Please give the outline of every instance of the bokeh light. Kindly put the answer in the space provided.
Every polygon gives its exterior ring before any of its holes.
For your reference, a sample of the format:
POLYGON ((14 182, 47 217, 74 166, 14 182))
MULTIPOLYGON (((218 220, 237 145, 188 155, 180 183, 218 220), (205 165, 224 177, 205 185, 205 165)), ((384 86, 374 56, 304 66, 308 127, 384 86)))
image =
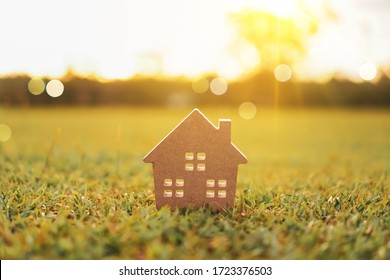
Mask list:
POLYGON ((275 79, 280 82, 286 82, 291 79, 292 75, 292 70, 290 66, 286 64, 280 64, 275 68, 274 73, 275 79))
POLYGON ((208 90, 209 86, 209 83, 207 79, 203 77, 198 79, 197 79, 192 82, 192 88, 194 92, 199 93, 199 94, 204 93, 208 90))
POLYGON ((7 141, 11 138, 12 134, 12 130, 11 129, 8 125, 4 124, 0 124, 0 142, 5 142, 7 141))
POLYGON ((377 66, 372 63, 363 63, 359 68, 359 74, 360 78, 366 81, 369 81, 374 80, 377 74, 377 66))
POLYGON ((55 98, 61 96, 64 91, 64 86, 62 82, 58 80, 52 80, 47 84, 46 88, 46 92, 47 90, 48 95, 55 98))
POLYGON ((216 95, 222 95, 226 93, 228 89, 228 85, 227 81, 223 78, 221 77, 217 77, 212 80, 210 84, 210 90, 216 95))
POLYGON ((43 80, 39 78, 33 78, 29 81, 28 85, 28 89, 31 94, 35 95, 39 95, 43 93, 45 89, 45 84, 43 80))
POLYGON ((257 108, 255 104, 251 102, 243 102, 239 107, 239 113, 240 117, 244 119, 249 120, 254 118, 257 112, 257 108))

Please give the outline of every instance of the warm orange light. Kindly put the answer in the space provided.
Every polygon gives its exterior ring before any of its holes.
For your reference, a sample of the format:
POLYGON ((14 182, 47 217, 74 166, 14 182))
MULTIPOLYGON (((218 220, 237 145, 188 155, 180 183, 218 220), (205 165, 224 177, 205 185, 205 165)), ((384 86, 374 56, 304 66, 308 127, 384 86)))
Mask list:
POLYGON ((257 108, 255 104, 251 102, 243 102, 239 107, 239 113, 240 117, 244 119, 249 120, 254 118, 257 112, 257 108))
POLYGON ((209 87, 209 83, 207 79, 203 77, 197 79, 192 82, 192 85, 193 91, 200 94, 205 92, 207 91, 209 87))
POLYGON ((42 94, 45 89, 45 84, 43 80, 39 78, 33 78, 29 81, 28 85, 28 89, 30 93, 34 95, 38 95, 42 94))
POLYGON ((280 82, 286 82, 291 79, 292 75, 292 70, 290 66, 285 64, 279 64, 275 69, 274 71, 275 79, 280 82))
POLYGON ((8 125, 4 124, 0 124, 0 142, 6 142, 10 139, 12 135, 12 131, 10 127, 8 125))
POLYGON ((377 67, 372 63, 365 63, 361 65, 359 69, 359 75, 361 78, 362 79, 366 81, 370 81, 374 80, 377 74, 377 67))
POLYGON ((46 90, 49 96, 50 96, 55 98, 61 96, 64 90, 64 86, 62 82, 58 80, 51 80, 47 85, 46 90))
POLYGON ((216 95, 221 95, 225 94, 228 89, 228 85, 227 81, 223 78, 222 77, 218 77, 216 78, 215 78, 211 81, 210 86, 211 91, 216 95))

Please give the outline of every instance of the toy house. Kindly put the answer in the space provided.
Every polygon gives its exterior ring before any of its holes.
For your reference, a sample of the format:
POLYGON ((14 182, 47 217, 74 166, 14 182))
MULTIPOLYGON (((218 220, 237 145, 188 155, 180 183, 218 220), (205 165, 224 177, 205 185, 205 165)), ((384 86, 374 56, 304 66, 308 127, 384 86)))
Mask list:
POLYGON ((228 206, 232 207, 234 202, 238 169, 237 165, 247 163, 247 159, 231 141, 231 121, 227 119, 220 119, 218 127, 214 126, 198 109, 195 109, 154 148, 144 157, 144 162, 153 164, 156 205, 158 210, 166 204, 173 208, 183 208, 189 206, 198 207, 207 204, 216 209, 222 209, 228 206))

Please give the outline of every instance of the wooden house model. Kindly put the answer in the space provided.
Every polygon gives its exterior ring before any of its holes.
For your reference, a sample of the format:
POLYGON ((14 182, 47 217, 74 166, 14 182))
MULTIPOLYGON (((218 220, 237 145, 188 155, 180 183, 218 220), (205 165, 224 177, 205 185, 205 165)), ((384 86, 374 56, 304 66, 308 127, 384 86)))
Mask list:
POLYGON ((248 163, 246 158, 231 141, 231 121, 227 119, 220 119, 218 127, 214 126, 198 109, 195 109, 156 146, 144 157, 144 162, 153 164, 154 181, 156 204, 157 210, 166 205, 172 208, 197 207, 208 204, 215 209, 220 209, 233 206, 235 197, 238 165, 248 163))

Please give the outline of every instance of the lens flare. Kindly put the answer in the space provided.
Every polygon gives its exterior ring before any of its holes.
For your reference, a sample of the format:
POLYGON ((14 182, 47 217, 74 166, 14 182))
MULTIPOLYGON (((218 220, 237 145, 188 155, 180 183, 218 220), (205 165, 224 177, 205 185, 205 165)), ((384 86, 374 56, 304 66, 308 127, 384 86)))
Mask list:
POLYGON ((243 102, 239 107, 239 114, 241 118, 248 120, 250 120, 254 118, 257 112, 257 108, 255 104, 251 102, 243 102))
POLYGON ((274 73, 275 79, 280 82, 286 82, 290 80, 292 76, 292 70, 290 66, 286 64, 280 64, 275 68, 274 73))
POLYGON ((359 74, 360 78, 366 81, 371 81, 375 79, 377 75, 377 66, 372 63, 363 63, 359 68, 359 74))
POLYGON ((227 81, 223 78, 221 77, 217 77, 212 80, 210 84, 210 90, 216 95, 222 95, 226 93, 228 89, 228 85, 227 81))
POLYGON ((54 98, 58 97, 62 95, 64 91, 64 86, 62 82, 58 80, 52 80, 47 84, 46 88, 46 92, 47 90, 48 95, 54 98))
POLYGON ((6 142, 10 139, 12 135, 12 131, 10 127, 8 125, 4 124, 0 124, 0 142, 6 142))
POLYGON ((204 93, 208 90, 209 86, 209 83, 207 79, 202 77, 202 78, 197 79, 192 82, 192 87, 193 91, 200 94, 204 93))
POLYGON ((39 78, 33 78, 29 81, 28 85, 28 89, 30 93, 34 95, 38 95, 42 94, 45 89, 45 84, 43 80, 39 78))

